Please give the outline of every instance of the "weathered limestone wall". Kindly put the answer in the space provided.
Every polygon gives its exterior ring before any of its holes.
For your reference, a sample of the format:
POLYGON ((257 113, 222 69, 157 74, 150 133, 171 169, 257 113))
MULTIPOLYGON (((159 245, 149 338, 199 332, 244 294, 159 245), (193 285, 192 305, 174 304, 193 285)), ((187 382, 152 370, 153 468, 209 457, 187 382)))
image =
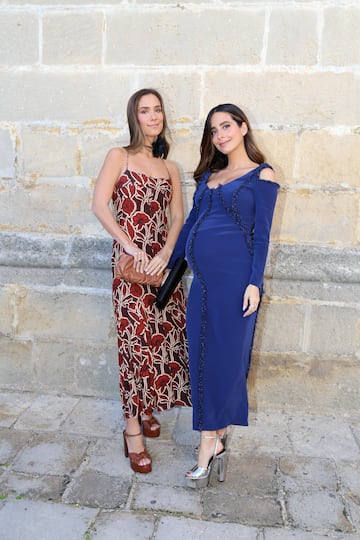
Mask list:
POLYGON ((128 142, 125 115, 127 99, 137 89, 148 85, 158 88, 164 95, 174 142, 172 156, 182 170, 185 207, 190 208, 193 186, 191 175, 198 158, 198 147, 204 119, 210 107, 224 101, 237 103, 248 113, 258 138, 282 185, 274 222, 273 243, 266 276, 266 293, 260 313, 251 381, 253 405, 317 408, 359 408, 360 369, 359 336, 360 271, 359 256, 360 224, 359 211, 360 129, 360 4, 355 0, 190 1, 111 0, 95 2, 88 0, 21 0, 0 2, 0 387, 107 396, 117 396, 116 343, 111 312, 109 260, 111 241, 90 212, 93 185, 107 149, 128 142))

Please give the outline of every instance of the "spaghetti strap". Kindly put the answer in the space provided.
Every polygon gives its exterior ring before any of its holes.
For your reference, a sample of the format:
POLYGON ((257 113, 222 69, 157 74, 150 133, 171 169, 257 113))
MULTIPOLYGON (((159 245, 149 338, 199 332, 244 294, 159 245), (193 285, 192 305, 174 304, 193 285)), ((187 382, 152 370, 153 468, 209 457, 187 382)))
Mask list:
POLYGON ((128 165, 129 153, 127 149, 125 149, 126 153, 126 166, 125 170, 128 170, 128 165))

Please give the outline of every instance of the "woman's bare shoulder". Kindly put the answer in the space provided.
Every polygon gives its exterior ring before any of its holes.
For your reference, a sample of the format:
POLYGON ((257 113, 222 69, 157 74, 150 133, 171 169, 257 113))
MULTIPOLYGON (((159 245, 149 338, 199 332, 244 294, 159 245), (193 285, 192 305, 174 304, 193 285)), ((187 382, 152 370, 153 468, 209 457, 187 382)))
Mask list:
POLYGON ((122 161, 126 158, 127 154, 127 150, 125 148, 121 147, 112 147, 108 152, 106 156, 106 159, 108 159, 116 161, 122 161))
POLYGON ((261 180, 266 180, 272 182, 276 182, 275 172, 274 171, 270 166, 266 166, 260 171, 259 178, 261 180))

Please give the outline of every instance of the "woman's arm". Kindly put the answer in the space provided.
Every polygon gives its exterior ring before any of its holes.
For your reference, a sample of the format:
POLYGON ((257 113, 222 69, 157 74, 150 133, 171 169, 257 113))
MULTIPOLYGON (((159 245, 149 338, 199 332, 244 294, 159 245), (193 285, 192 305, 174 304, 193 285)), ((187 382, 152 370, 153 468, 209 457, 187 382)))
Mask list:
POLYGON ((256 179, 254 188, 255 202, 254 248, 252 268, 249 284, 245 291, 243 303, 244 316, 250 315, 256 310, 260 301, 260 294, 268 251, 271 227, 277 196, 279 185, 276 183, 274 171, 268 167, 260 171, 259 179, 256 179))
POLYGON ((250 279, 250 283, 261 288, 262 284, 268 250, 273 215, 276 202, 279 185, 275 181, 275 175, 273 170, 269 168, 264 168, 260 173, 259 179, 255 181, 255 186, 254 190, 255 198, 255 215, 254 238, 254 249, 252 271, 250 279))
POLYGON ((96 183, 93 196, 92 211, 103 226, 112 237, 121 244, 127 253, 134 255, 139 252, 139 248, 135 246, 116 221, 109 207, 110 202, 116 181, 126 165, 126 150, 122 148, 112 148, 106 156, 98 177, 96 183))
POLYGON ((176 260, 180 257, 182 258, 185 257, 185 248, 187 239, 190 231, 192 227, 196 221, 196 210, 195 206, 193 206, 187 218, 185 223, 182 228, 172 254, 168 263, 168 268, 172 268, 176 260))
POLYGON ((181 230, 172 254, 168 264, 168 268, 173 268, 175 261, 179 258, 185 258, 185 250, 187 239, 191 230, 197 219, 198 211, 197 205, 195 201, 201 191, 198 190, 204 189, 204 186, 210 173, 209 170, 196 185, 196 189, 193 196, 193 205, 184 225, 181 230))
POLYGON ((170 217, 171 221, 165 246, 169 256, 167 261, 167 263, 173 250, 182 227, 184 223, 184 213, 181 181, 178 168, 174 162, 168 162, 167 164, 171 175, 173 191, 172 192, 172 198, 170 204, 170 217))

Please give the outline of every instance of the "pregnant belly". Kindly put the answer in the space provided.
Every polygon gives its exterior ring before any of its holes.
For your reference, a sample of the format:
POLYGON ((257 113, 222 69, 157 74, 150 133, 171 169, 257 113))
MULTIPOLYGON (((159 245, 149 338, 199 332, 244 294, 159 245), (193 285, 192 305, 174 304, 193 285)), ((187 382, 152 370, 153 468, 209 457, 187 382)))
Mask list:
POLYGON ((237 224, 204 222, 196 231, 195 226, 193 232, 189 235, 189 239, 186 248, 186 254, 189 265, 195 276, 199 273, 204 277, 218 276, 224 278, 234 278, 240 274, 247 280, 251 271, 251 265, 252 259, 247 246, 245 236, 237 224))

